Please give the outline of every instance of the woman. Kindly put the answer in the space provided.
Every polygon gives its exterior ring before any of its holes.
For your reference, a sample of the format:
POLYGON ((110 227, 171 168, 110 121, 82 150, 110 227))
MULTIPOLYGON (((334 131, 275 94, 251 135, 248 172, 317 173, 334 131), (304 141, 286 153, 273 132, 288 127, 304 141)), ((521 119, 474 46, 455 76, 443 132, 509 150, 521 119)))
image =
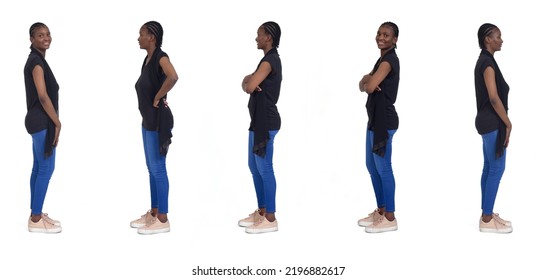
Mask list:
POLYGON ((276 105, 279 97, 282 78, 282 72, 281 61, 277 49, 279 45, 281 30, 278 24, 274 22, 267 22, 258 27, 256 40, 258 49, 263 50, 264 56, 258 65, 256 71, 252 74, 245 76, 242 83, 243 90, 250 95, 248 106, 251 120, 249 130, 248 164, 252 174, 257 198, 258 209, 247 217, 239 221, 239 226, 245 227, 246 233, 258 233, 273 232, 278 230, 278 223, 275 216, 276 208, 275 198, 276 194, 276 182, 272 164, 274 139, 281 126, 281 119, 276 105))
POLYGON ((392 144, 393 137, 398 128, 399 120, 394 104, 397 97, 400 67, 398 58, 395 51, 399 32, 397 25, 391 22, 385 22, 379 27, 376 37, 376 42, 380 52, 380 57, 377 61, 371 73, 364 76, 359 84, 360 91, 368 93, 368 97, 366 105, 368 116, 368 122, 366 140, 366 165, 370 174, 376 198, 377 208, 366 217, 358 221, 358 226, 365 226, 365 232, 376 233, 398 230, 397 221, 394 214, 395 210, 395 181, 391 164, 392 144))
POLYGON ((170 232, 170 224, 167 217, 168 207, 169 184, 166 167, 166 156, 171 140, 171 130, 173 126, 173 117, 166 101, 167 94, 173 87, 178 79, 177 74, 166 53, 161 50, 163 35, 163 28, 157 21, 151 21, 146 23, 140 28, 138 41, 141 49, 145 49, 147 53, 142 66, 141 74, 135 86, 137 92, 139 109, 142 117, 142 136, 147 167, 149 172, 151 201, 151 208, 140 218, 131 222, 131 227, 138 228, 138 234, 152 234, 170 232))
POLYGON ((479 224, 480 232, 509 233, 513 231, 511 222, 502 219, 493 210, 499 184, 505 169, 506 147, 508 146, 512 125, 507 114, 509 88, 494 58, 494 53, 501 50, 502 44, 501 32, 497 26, 486 22, 478 29, 478 40, 481 51, 475 67, 475 84, 477 108, 477 115, 475 121, 477 131, 482 136, 483 142, 484 165, 481 178, 482 199, 481 204, 482 213, 479 224))
POLYGON ((55 168, 55 157, 61 128, 61 124, 58 114, 58 98, 59 86, 50 67, 45 59, 46 52, 49 48, 52 40, 49 29, 45 24, 38 22, 29 27, 31 50, 24 69, 27 109, 25 120, 26 131, 32 136, 33 158, 33 166, 30 179, 31 197, 31 214, 28 221, 28 228, 29 232, 58 233, 62 230, 60 222, 52 219, 42 211, 43 206, 49 183, 55 168))

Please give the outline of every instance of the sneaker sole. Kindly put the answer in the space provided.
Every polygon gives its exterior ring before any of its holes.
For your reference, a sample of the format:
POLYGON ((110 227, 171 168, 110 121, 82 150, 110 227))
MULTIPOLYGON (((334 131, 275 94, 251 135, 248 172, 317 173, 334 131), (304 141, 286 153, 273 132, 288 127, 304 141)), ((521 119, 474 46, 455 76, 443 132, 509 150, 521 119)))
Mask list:
POLYGON ((170 228, 163 228, 165 229, 151 230, 142 230, 138 229, 138 234, 147 235, 153 234, 164 233, 170 232, 170 228))
POLYGON ((494 229, 480 228, 480 232, 487 233, 498 233, 505 234, 513 232, 513 228, 501 229, 503 230, 494 229))
POLYGON ((60 228, 58 229, 29 229, 28 228, 29 232, 36 233, 59 233, 63 230, 60 228))
POLYGON ((272 227, 274 228, 257 229, 252 229, 246 228, 245 231, 247 233, 253 234, 264 233, 274 232, 278 231, 278 227, 272 227))
POLYGON ((366 227, 365 230, 368 233, 379 233, 393 231, 395 231, 399 228, 396 226, 392 226, 392 227, 381 228, 375 229, 366 227))

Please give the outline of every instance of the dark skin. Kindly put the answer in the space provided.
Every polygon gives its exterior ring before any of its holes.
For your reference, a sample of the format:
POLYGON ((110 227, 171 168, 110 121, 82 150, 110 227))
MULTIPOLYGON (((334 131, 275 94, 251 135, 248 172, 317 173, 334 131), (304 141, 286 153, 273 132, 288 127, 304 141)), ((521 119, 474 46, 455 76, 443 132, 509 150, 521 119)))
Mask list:
MULTIPOLYGON (((504 148, 508 147, 509 143, 510 134, 512 129, 512 124, 508 116, 504 105, 500 99, 499 96, 495 79, 495 70, 490 66, 484 70, 484 79, 485 83, 488 93, 491 104, 497 114, 506 126, 506 138, 504 144, 504 148)), ((489 36, 486 37, 484 41, 484 45, 487 51, 493 55, 496 51, 500 51, 502 46, 503 41, 501 37, 501 33, 499 29, 494 29, 489 36)), ((482 214, 482 220, 487 223, 493 218, 493 214, 489 215, 482 214)))
MULTIPOLYGON (((61 127, 61 123, 47 92, 43 69, 40 65, 36 65, 32 71, 33 80, 37 90, 39 100, 48 117, 51 119, 55 126, 55 137, 53 143, 54 148, 58 146, 61 127)), ((34 31, 30 38, 31 46, 41 53, 44 58, 46 54, 46 51, 50 46, 52 39, 48 27, 42 26, 34 31)), ((31 219, 34 223, 41 220, 42 214, 31 214, 31 219)))
MULTIPOLYGON (((159 62, 166 77, 161 88, 160 88, 155 97, 153 103, 153 107, 157 108, 160 101, 174 86, 178 80, 178 76, 175 70, 168 57, 162 57, 159 62)), ((150 60, 156 49, 156 37, 148 32, 148 30, 144 25, 140 29, 138 41, 141 49, 145 49, 147 52, 147 59, 145 62, 146 65, 150 60)), ((157 217, 160 222, 164 223, 168 221, 167 213, 159 213, 158 208, 151 208, 150 212, 153 217, 157 217)))
MULTIPOLYGON (((376 91, 381 92, 380 84, 387 76, 391 70, 391 65, 387 62, 381 62, 376 72, 372 74, 365 74, 359 83, 359 90, 368 94, 372 94, 376 91)), ((393 29, 387 26, 380 26, 377 33, 376 37, 376 41, 382 58, 389 50, 395 47, 397 40, 394 33, 393 29)), ((384 207, 379 207, 379 214, 384 215, 387 220, 392 221, 395 219, 394 212, 386 212, 384 207)))
MULTIPOLYGON (((246 93, 250 94, 256 91, 261 92, 262 90, 259 86, 268 76, 272 70, 271 66, 268 62, 264 61, 255 72, 244 77, 242 84, 242 88, 246 93)), ((273 48, 273 38, 266 32, 262 26, 258 28, 256 40, 258 49, 262 49, 265 55, 273 48)), ((276 220, 275 213, 267 213, 265 208, 259 208, 260 215, 264 216, 268 221, 272 222, 276 220)))

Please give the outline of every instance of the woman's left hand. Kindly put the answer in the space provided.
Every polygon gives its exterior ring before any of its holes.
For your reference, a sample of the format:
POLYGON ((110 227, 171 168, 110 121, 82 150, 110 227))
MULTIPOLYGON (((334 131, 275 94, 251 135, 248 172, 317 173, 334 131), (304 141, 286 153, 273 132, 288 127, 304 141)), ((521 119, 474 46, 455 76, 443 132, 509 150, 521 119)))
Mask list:
MULTIPOLYGON (((155 99, 153 103, 153 107, 158 108, 159 106, 159 104, 160 100, 156 99, 155 99)), ((168 107, 168 103, 166 99, 162 99, 162 100, 164 103, 164 107, 168 107)))

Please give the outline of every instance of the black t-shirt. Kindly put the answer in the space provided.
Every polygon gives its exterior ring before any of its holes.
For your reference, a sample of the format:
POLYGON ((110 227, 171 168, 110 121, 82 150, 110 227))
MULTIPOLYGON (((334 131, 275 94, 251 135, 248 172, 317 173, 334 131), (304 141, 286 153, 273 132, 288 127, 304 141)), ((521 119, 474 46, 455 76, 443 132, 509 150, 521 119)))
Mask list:
POLYGON ((368 125, 368 129, 373 129, 375 125, 375 110, 378 109, 376 105, 377 99, 381 97, 378 95, 383 95, 385 102, 385 111, 384 124, 386 129, 391 130, 398 129, 399 123, 399 119, 394 104, 396 102, 399 84, 400 67, 398 58, 394 48, 387 52, 384 56, 379 58, 376 63, 372 72, 375 73, 379 67, 380 63, 385 61, 391 65, 391 71, 387 76, 379 85, 382 91, 376 91, 368 95, 366 106, 369 118, 368 125))
POLYGON ((44 77, 47 93, 57 114, 58 112, 59 86, 52 72, 52 71, 44 57, 36 49, 32 48, 24 68, 24 75, 26 92, 27 112, 25 119, 25 124, 27 132, 31 134, 47 129, 49 124, 51 121, 49 117, 42 106, 38 96, 36 85, 35 85, 32 72, 37 65, 41 66, 44 72, 44 77))
POLYGON ((255 117, 256 111, 263 107, 265 111, 267 129, 272 130, 279 130, 281 126, 281 119, 276 105, 279 98, 282 79, 282 67, 280 58, 276 48, 272 48, 263 58, 258 65, 257 70, 261 63, 265 61, 269 63, 271 67, 271 72, 259 86, 263 90, 259 92, 256 91, 250 94, 248 105, 251 120, 249 130, 255 131, 256 118, 255 117), (265 101, 264 106, 256 106, 260 99, 265 101), (266 98, 261 98, 261 93, 266 98))
MULTIPOLYGON (((158 47, 154 52, 147 66, 145 63, 147 56, 144 60, 142 67, 141 74, 135 85, 138 98, 138 107, 142 117, 142 126, 146 129, 152 131, 157 131, 157 108, 153 107, 154 98, 161 87, 166 77, 159 63, 160 59, 165 56, 165 58, 169 56, 158 47)), ((163 97, 166 98, 167 95, 163 97)))
POLYGON ((499 126, 502 121, 494 109, 490 102, 489 96, 484 79, 484 72, 487 67, 492 67, 495 72, 495 79, 498 92, 500 98, 506 111, 508 111, 508 103, 507 105, 509 88, 492 54, 485 50, 482 50, 475 67, 475 88, 476 92, 477 114, 475 121, 476 128, 479 134, 485 134, 493 131, 499 129, 499 126))

